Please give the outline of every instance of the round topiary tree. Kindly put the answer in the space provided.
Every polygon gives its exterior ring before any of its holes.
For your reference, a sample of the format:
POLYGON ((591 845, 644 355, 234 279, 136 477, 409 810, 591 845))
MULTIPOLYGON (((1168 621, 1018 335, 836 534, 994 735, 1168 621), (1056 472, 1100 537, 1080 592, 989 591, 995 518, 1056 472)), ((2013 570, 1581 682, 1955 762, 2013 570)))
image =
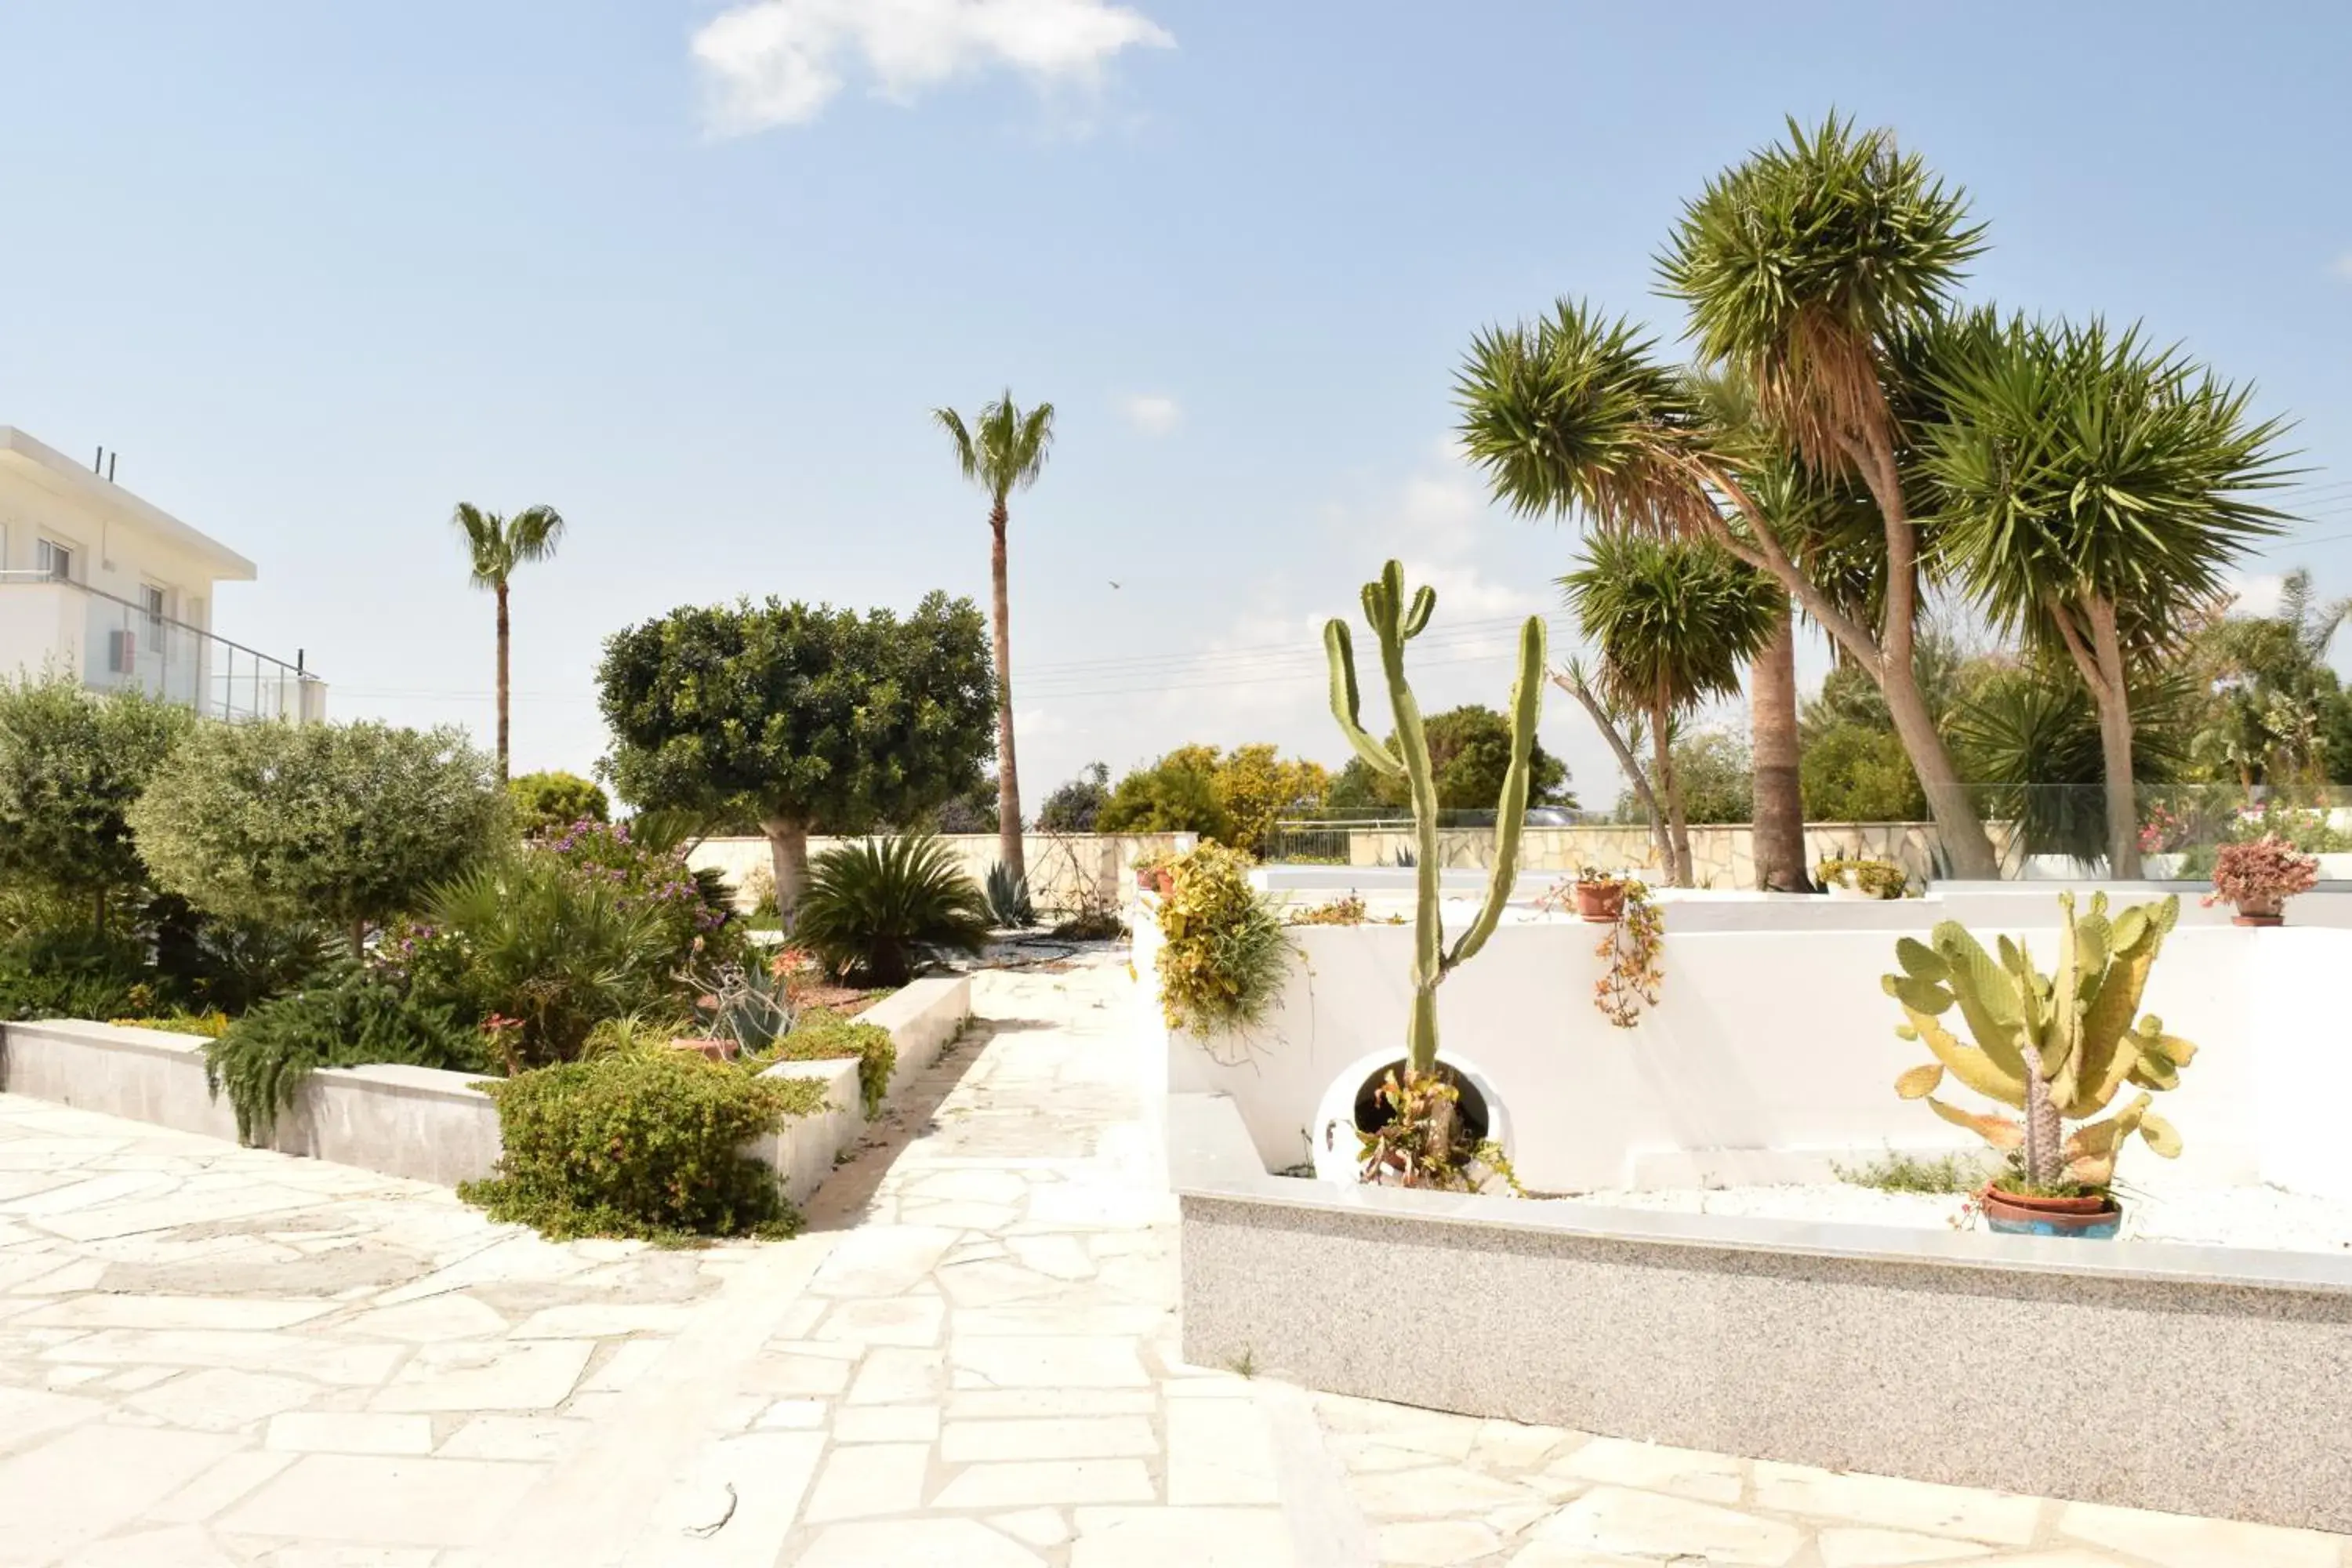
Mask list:
POLYGON ((512 777, 507 785, 514 803, 518 827, 527 838, 561 832, 584 822, 606 823, 610 820, 609 800, 604 789, 593 781, 562 770, 531 773, 512 777))
POLYGON ((128 818, 157 884, 216 914, 263 920, 318 919, 350 933, 354 953, 362 950, 369 927, 420 907, 427 892, 511 838, 511 817, 494 763, 453 726, 424 731, 360 721, 349 724, 208 724, 196 729, 176 748, 128 818))
POLYGON ((50 677, 0 684, 0 880, 24 883, 60 898, 89 900, 100 929, 106 926, 110 897, 144 882, 147 874, 125 814, 194 720, 187 710, 131 689, 102 697, 87 692, 68 677, 50 677))

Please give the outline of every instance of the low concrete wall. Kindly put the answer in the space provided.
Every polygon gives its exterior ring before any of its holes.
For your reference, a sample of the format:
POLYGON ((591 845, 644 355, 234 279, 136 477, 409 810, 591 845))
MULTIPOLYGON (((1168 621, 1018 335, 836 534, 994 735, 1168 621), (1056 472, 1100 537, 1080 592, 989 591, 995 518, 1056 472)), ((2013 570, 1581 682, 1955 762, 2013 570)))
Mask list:
MULTIPOLYGON (((1140 858, 1182 853, 1195 846, 1198 836, 1187 833, 1116 835, 1031 833, 1024 835, 1024 851, 1033 903, 1044 913, 1066 913, 1079 907, 1082 897, 1117 908, 1132 884, 1132 868, 1140 858)), ((688 864, 694 868, 715 868, 740 891, 748 874, 771 868, 771 848, 765 837, 714 837, 704 840, 690 852, 688 864)), ((991 833, 940 836, 966 874, 981 885, 998 858, 999 838, 991 833)), ((856 839, 812 837, 807 845, 812 859, 830 848, 856 839)))
MULTIPOLYGON (((278 1117, 268 1146, 280 1152, 449 1185, 493 1174, 501 1148, 496 1107, 477 1087, 494 1079, 416 1067, 381 1065, 316 1071, 304 1083, 293 1106, 278 1117)), ((201 1038, 163 1031, 79 1020, 0 1025, 0 1090, 225 1140, 236 1136, 233 1110, 207 1091, 201 1038)), ((780 1063, 762 1076, 817 1079, 825 1087, 826 1109, 789 1121, 750 1151, 773 1167, 796 1204, 811 1195, 866 1127, 855 1058, 837 1060, 780 1063)), ((934 1061, 970 1017, 971 977, 949 975, 920 979, 881 1001, 863 1016, 890 1030, 898 1054, 891 1095, 934 1061)))
MULTIPOLYGON (((1654 870, 1658 863, 1651 829, 1639 824, 1562 827, 1528 826, 1521 831, 1521 865, 1557 875, 1591 864, 1607 869, 1654 870)), ((1931 823, 1808 823, 1804 832, 1808 870, 1829 858, 1864 858, 1893 861, 1923 885, 1933 878, 1940 853, 1940 835, 1931 823)), ((1408 825, 1318 826, 1296 822, 1284 825, 1283 842, 1293 852, 1312 854, 1357 867, 1395 866, 1417 851, 1414 830, 1408 825)), ((1689 833, 1696 886, 1711 889, 1745 889, 1756 887, 1750 826, 1746 824, 1692 825, 1689 833)), ((1477 868, 1491 864, 1495 840, 1491 827, 1441 830, 1439 858, 1448 868, 1477 868)), ((1987 826, 2003 867, 2015 874, 2023 862, 2012 823, 1996 822, 1987 826)))
POLYGON ((1230 1100, 1188 1094, 1171 1105, 1170 1173, 1181 1203, 1182 1353, 1194 1365, 1254 1364, 1330 1392, 1794 1463, 2291 1526, 2352 1531, 2352 1426, 2343 1422, 2339 1394, 2352 1377, 2352 1258, 2147 1243, 2103 1243, 1668 1214, 1317 1184, 1266 1176, 1230 1100))

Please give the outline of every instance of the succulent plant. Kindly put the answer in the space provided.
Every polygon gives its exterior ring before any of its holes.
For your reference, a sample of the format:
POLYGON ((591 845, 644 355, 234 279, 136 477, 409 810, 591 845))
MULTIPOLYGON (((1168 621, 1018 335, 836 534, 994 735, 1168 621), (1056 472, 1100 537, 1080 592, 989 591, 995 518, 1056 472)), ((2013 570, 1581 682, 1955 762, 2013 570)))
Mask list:
POLYGON ((2165 1030, 2153 1014, 2134 1019, 2147 978, 2179 910, 2177 897, 2123 910, 2110 921, 2105 894, 2093 894, 2088 912, 2077 919, 2074 895, 2063 892, 2058 952, 2052 974, 2041 973, 2021 943, 2000 937, 1998 962, 1958 921, 1940 921, 1926 944, 1907 937, 1896 943, 1901 973, 1885 975, 1883 984, 1909 1020, 1896 1033, 1925 1044, 1937 1059, 1902 1073, 1895 1086, 1903 1098, 1924 1100, 1940 1118, 1977 1132, 1997 1150, 2012 1155, 2026 1183, 2042 1189, 2071 1183, 2103 1189, 2112 1180, 2117 1151, 2135 1132, 2160 1157, 2177 1157, 2181 1142, 2172 1125, 2149 1110, 2153 1092, 2172 1089, 2197 1047, 2165 1030), (2022 1113, 2020 1117, 1970 1111, 1940 1100, 1935 1093, 1948 1073, 1968 1088, 2022 1113), (2112 1116, 2097 1121, 2127 1083, 2143 1090, 2112 1116), (1956 1005, 1972 1038, 1961 1039, 1943 1020, 1956 1005))
POLYGON ((1392 559, 1360 593, 1365 616, 1378 640, 1393 717, 1394 752, 1363 729, 1351 637, 1346 622, 1334 618, 1325 629, 1333 714, 1354 752, 1378 774, 1406 779, 1415 818, 1416 910, 1412 1008, 1408 1026, 1406 1101, 1429 1108, 1437 1149, 1450 1148, 1453 1098, 1418 1092, 1417 1079, 1436 1070, 1438 1046, 1436 988, 1451 972, 1480 950, 1499 922, 1517 876, 1519 843, 1529 795, 1532 749, 1540 711, 1547 642, 1544 620, 1530 616, 1519 633, 1517 674, 1508 710, 1512 747, 1497 805, 1495 855, 1484 904, 1450 949, 1445 945, 1440 902, 1439 802, 1423 718, 1404 670, 1405 645, 1427 627, 1435 605, 1435 591, 1425 585, 1406 596, 1402 566, 1392 559))

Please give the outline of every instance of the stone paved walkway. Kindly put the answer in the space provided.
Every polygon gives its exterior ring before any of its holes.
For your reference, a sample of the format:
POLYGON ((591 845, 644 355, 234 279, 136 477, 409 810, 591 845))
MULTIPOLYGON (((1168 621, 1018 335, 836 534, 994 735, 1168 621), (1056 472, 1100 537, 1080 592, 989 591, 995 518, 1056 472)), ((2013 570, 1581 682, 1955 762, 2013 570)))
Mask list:
POLYGON ((1696 1563, 1835 1568, 1952 1561, 2019 1568, 2352 1568, 2343 1540, 1762 1464, 1326 1396, 1179 1361, 1171 1208, 1138 1116, 1128 973, 1115 959, 1057 973, 989 973, 975 988, 980 1024, 816 1201, 810 1232, 791 1244, 668 1254, 615 1242, 557 1246, 484 1220, 442 1191, 0 1096, 0 1566, 390 1568, 740 1564, 753 1568, 1333 1568, 1696 1563))

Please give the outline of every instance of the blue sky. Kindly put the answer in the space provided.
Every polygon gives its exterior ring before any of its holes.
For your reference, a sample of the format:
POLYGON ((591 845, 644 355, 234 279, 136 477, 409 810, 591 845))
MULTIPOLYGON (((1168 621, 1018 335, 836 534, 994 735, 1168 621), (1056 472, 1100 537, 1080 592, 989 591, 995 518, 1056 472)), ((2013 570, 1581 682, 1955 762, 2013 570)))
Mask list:
MULTIPOLYGON (((1337 763, 1314 630, 1391 552, 1441 587, 1423 702, 1501 700, 1509 678, 1499 618, 1550 606, 1574 538, 1493 510, 1447 448, 1450 374, 1472 331, 1578 292, 1678 329, 1650 289, 1650 259, 1684 198, 1793 113, 1885 122, 1969 194, 1994 242, 1971 292, 2022 310, 2143 318, 2298 420, 2309 523, 2250 572, 2310 563, 2328 591, 2352 592, 2352 117, 2340 76, 2352 26, 2339 7, 1608 7, 1497 0, 1441 7, 1392 0, 775 0, 733 7, 645 0, 382 5, 18 3, 6 7, 0 100, 11 226, 0 253, 0 416, 68 452, 117 448, 122 482, 257 560, 262 581, 222 594, 222 630, 324 672, 336 714, 490 726, 490 606, 466 586, 449 507, 556 504, 572 521, 562 558, 517 580, 516 765, 589 768, 604 746, 591 675, 604 634, 678 604, 761 595, 906 606, 934 585, 985 599, 986 530, 926 410, 1013 390, 1061 409, 1052 467, 1013 512, 1014 661, 1033 795, 1097 756, 1120 768, 1182 742, 1274 740, 1337 763)), ((1605 752, 1564 700, 1544 724, 1593 801, 1615 793, 1605 752)))

